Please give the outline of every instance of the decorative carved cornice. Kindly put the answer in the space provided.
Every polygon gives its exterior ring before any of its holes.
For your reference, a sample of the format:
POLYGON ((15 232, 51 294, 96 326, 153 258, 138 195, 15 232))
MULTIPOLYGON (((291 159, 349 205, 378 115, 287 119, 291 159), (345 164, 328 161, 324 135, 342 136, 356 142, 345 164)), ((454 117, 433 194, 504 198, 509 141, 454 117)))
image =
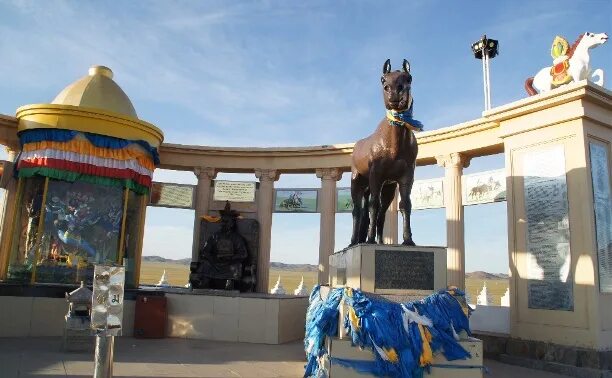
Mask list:
POLYGON ((332 180, 337 181, 341 179, 342 175, 342 171, 338 168, 319 168, 321 169, 316 169, 316 176, 324 180, 332 180))
POLYGON ((259 180, 260 182, 269 181, 276 181, 278 180, 280 176, 280 172, 278 170, 266 169, 255 169, 255 175, 259 180))
POLYGON ((442 167, 449 168, 468 168, 471 158, 461 153, 454 152, 446 155, 440 155, 436 156, 436 160, 438 165, 442 167))
POLYGON ((208 167, 196 167, 195 169, 194 167, 194 172, 198 180, 211 180, 215 178, 217 174, 216 170, 214 168, 208 167))

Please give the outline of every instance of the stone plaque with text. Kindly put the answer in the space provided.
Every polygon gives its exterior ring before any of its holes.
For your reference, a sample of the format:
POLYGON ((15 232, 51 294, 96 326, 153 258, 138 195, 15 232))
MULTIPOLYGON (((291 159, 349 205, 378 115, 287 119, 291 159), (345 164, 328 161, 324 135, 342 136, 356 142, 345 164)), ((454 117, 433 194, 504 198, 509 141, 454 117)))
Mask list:
POLYGON ((153 182, 151 192, 149 205, 154 206, 172 208, 177 208, 192 209, 194 205, 193 201, 194 193, 194 189, 193 185, 175 184, 169 183, 153 182))
POLYGON ((214 189, 213 200, 216 201, 245 202, 254 202, 255 196, 256 183, 254 182, 228 181, 216 180, 214 182, 214 189))
POLYGON ((596 142, 590 142, 589 146, 590 154, 591 176, 592 180, 596 233, 596 238, 599 274, 599 284, 601 292, 612 293, 612 197, 610 187, 609 161, 608 152, 609 146, 605 144, 596 142))
POLYGON ((375 257, 375 289, 430 290, 435 290, 434 281, 434 254, 430 252, 387 250, 376 250, 375 257))
POLYGON ((534 309, 560 310, 573 311, 573 288, 571 270, 570 234, 569 223, 569 211, 565 170, 565 157, 563 144, 529 152, 524 155, 523 165, 525 208, 527 224, 527 253, 528 307, 534 309))

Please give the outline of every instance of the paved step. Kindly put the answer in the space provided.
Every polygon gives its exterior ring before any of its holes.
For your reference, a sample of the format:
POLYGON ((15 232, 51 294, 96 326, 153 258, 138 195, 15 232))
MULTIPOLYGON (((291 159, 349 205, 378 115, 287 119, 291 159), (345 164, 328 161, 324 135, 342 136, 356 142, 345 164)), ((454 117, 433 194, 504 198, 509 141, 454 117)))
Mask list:
POLYGON ((559 363, 514 356, 505 354, 501 354, 499 357, 500 362, 512 365, 551 372, 571 377, 582 378, 612 378, 612 371, 582 367, 578 367, 559 363))

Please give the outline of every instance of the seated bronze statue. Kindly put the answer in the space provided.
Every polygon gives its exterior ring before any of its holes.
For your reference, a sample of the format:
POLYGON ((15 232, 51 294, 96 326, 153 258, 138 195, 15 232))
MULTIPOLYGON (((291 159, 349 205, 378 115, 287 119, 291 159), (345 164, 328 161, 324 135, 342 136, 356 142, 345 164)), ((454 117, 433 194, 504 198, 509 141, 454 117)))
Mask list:
POLYGON ((239 289, 243 276, 243 271, 245 263, 249 255, 248 244, 246 240, 237 230, 237 218, 239 213, 230 209, 230 204, 227 202, 224 210, 220 210, 220 216, 221 228, 210 236, 206 241, 199 254, 199 260, 194 268, 192 265, 192 273, 190 279, 194 288, 205 288, 230 290, 239 289))

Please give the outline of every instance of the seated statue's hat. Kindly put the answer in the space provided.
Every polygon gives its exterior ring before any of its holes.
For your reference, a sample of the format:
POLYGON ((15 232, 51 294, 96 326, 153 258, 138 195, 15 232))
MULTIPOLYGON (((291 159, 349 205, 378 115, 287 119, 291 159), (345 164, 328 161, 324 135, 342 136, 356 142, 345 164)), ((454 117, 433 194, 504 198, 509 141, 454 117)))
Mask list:
POLYGON ((226 201, 226 202, 225 206, 223 210, 219 210, 219 212, 221 216, 226 216, 237 217, 241 214, 239 212, 231 209, 231 206, 229 201, 226 201))

